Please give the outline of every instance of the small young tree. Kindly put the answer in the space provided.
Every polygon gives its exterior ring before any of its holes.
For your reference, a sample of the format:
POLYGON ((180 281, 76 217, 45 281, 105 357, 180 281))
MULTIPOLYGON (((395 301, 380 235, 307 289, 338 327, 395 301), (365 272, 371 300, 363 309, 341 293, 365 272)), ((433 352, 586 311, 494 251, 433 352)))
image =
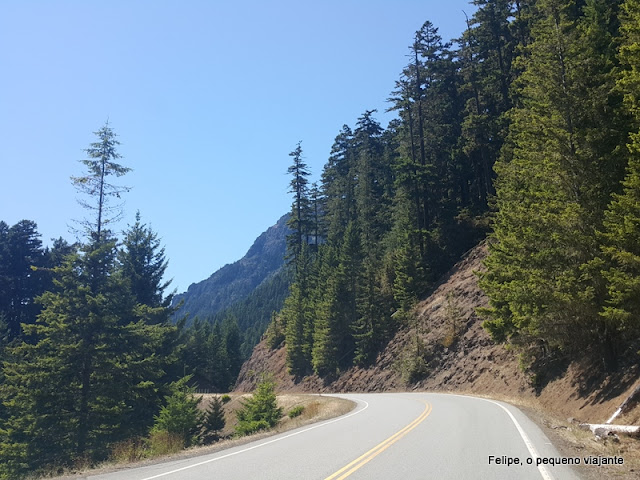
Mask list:
POLYGON ((202 414, 197 407, 203 398, 194 396, 194 388, 188 386, 188 382, 192 376, 186 376, 171 384, 171 395, 165 397, 167 403, 162 408, 155 420, 155 424, 151 431, 152 434, 163 433, 180 438, 185 447, 194 443, 198 427, 202 421, 202 414))
POLYGON ((226 422, 223 407, 223 402, 220 396, 215 396, 209 404, 205 412, 202 427, 202 439, 205 444, 211 443, 219 439, 219 433, 224 429, 226 422))
POLYGON ((238 423, 236 427, 236 432, 240 435, 248 435, 257 431, 274 427, 278 422, 283 414, 282 408, 277 406, 277 401, 275 391, 275 382, 268 377, 258 384, 255 392, 252 397, 244 402, 242 408, 237 411, 237 415, 238 423))

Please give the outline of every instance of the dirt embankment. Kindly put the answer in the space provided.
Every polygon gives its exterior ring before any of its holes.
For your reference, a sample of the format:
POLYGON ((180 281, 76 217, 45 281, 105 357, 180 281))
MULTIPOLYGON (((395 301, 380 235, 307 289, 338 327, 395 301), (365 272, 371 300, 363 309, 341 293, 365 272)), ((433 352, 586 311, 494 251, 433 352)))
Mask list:
MULTIPOLYGON (((604 423, 623 401, 636 384, 639 372, 634 366, 616 374, 594 374, 592 369, 575 363, 546 374, 543 383, 534 388, 530 376, 519 367, 517 354, 501 345, 496 345, 482 327, 482 321, 475 312, 476 308, 487 305, 487 299, 479 287, 475 272, 483 270, 482 260, 487 256, 487 245, 482 244, 470 250, 442 279, 433 292, 416 307, 416 321, 400 329, 378 357, 374 365, 367 368, 351 367, 333 381, 327 381, 315 376, 308 376, 297 382, 287 371, 285 363, 286 347, 270 351, 263 341, 255 349, 252 356, 243 366, 235 391, 247 392, 253 389, 262 372, 269 372, 274 375, 281 391, 300 392, 363 392, 413 390, 448 391, 490 396, 551 413, 558 418, 573 418, 584 422, 604 423), (423 343, 423 378, 416 382, 407 381, 411 367, 411 357, 418 341, 423 343)), ((640 408, 636 407, 619 421, 636 422, 640 421, 640 408)))

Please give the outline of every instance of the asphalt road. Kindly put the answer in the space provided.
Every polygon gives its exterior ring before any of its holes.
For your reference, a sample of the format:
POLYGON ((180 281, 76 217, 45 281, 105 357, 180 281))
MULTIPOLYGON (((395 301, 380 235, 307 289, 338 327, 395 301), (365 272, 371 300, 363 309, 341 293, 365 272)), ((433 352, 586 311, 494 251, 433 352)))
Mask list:
POLYGON ((238 479, 317 480, 440 479, 551 479, 562 480, 580 478, 568 465, 536 465, 537 459, 561 459, 560 455, 540 429, 515 407, 499 402, 476 398, 442 394, 418 393, 337 395, 357 402, 356 409, 341 417, 212 454, 87 477, 93 479, 115 480, 238 479))

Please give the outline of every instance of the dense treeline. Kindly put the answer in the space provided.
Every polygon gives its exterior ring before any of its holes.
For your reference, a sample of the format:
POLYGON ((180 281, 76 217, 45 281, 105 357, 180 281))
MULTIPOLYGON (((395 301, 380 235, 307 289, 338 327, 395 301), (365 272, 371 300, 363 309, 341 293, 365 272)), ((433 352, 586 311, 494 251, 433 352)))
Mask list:
POLYGON ((311 189, 300 143, 291 154, 294 161, 289 169, 293 198, 290 224, 289 260, 295 279, 284 307, 268 328, 268 343, 274 348, 286 342, 289 370, 298 377, 312 372, 329 377, 348 365, 370 363, 397 327, 411 321, 411 308, 458 256, 490 231, 490 254, 481 283, 491 302, 483 312, 486 327, 497 341, 509 341, 519 346, 527 362, 563 356, 601 358, 606 368, 613 368, 638 336, 639 235, 638 186, 638 32, 640 15, 638 1, 571 0, 475 0, 476 9, 460 39, 445 43, 429 21, 416 33, 409 49, 409 59, 388 101, 399 117, 383 129, 369 110, 351 127, 345 125, 337 136, 318 188, 311 189))
POLYGON ((224 323, 227 318, 236 318, 240 332, 241 341, 240 352, 243 360, 249 358, 254 348, 259 342, 271 320, 273 313, 280 310, 289 291, 290 275, 285 269, 281 269, 258 285, 246 298, 215 314, 208 320, 214 325, 224 323))
POLYGON ((528 44, 522 46, 521 72, 514 86, 517 100, 508 115, 511 122, 507 141, 496 166, 496 212, 488 268, 481 285, 491 298, 491 307, 485 311, 487 328, 497 340, 509 339, 523 348, 527 360, 541 366, 558 357, 599 359, 604 369, 615 369, 622 359, 638 360, 627 348, 637 347, 640 321, 638 306, 638 232, 638 173, 637 169, 638 95, 639 1, 575 1, 539 0, 530 11, 531 25, 528 44))
POLYGON ((43 248, 35 222, 24 220, 11 227, 0 221, 0 474, 0 478, 18 478, 30 472, 72 466, 76 461, 88 464, 107 458, 117 443, 152 434, 159 438, 169 438, 174 432, 162 432, 165 424, 175 425, 176 420, 164 404, 181 395, 188 380, 203 370, 209 373, 215 389, 227 389, 234 381, 241 364, 240 337, 236 323, 230 320, 201 340, 198 328, 184 329, 184 319, 176 325, 170 319, 172 294, 165 293, 170 283, 163 280, 167 264, 164 251, 156 234, 136 215, 136 221, 118 239, 109 226, 123 213, 119 205, 112 203, 129 189, 115 184, 109 180, 125 175, 130 169, 120 164, 116 135, 106 123, 96 134, 98 138, 86 151, 85 175, 71 179, 83 196, 82 204, 89 210, 89 217, 76 223, 83 241, 71 245, 61 239, 55 240, 51 248, 43 248), (204 347, 211 347, 203 358, 198 357, 204 347))
POLYGON ((171 322, 171 295, 163 278, 167 261, 157 236, 139 217, 119 239, 110 227, 121 211, 111 202, 129 189, 106 182, 130 170, 119 164, 118 143, 108 124, 97 132, 98 141, 87 148, 86 175, 71 179, 85 197, 90 216, 78 224, 84 241, 72 245, 60 239, 43 249, 35 223, 25 220, 12 226, 0 224, 0 478, 15 478, 47 467, 102 460, 117 442, 174 425, 171 413, 180 403, 195 411, 187 380, 194 379, 210 388, 224 390, 232 384, 246 354, 268 321, 267 340, 272 349, 286 343, 288 369, 298 377, 313 372, 329 378, 350 365, 370 363, 400 325, 412 325, 412 308, 459 256, 489 233, 489 256, 480 282, 491 303, 482 313, 492 338, 517 345, 527 364, 541 367, 556 358, 596 359, 608 370, 624 361, 637 361, 640 328, 640 0, 474 0, 477 9, 458 40, 446 43, 428 21, 414 35, 408 58, 388 101, 397 116, 385 129, 376 121, 374 111, 365 111, 352 127, 345 125, 337 135, 319 183, 311 185, 300 142, 291 153, 290 190, 294 199, 289 220, 288 271, 274 276, 243 302, 206 321, 195 320, 189 328, 171 322), (245 323, 250 311, 261 313, 254 326, 245 323), (272 317, 285 295, 284 307, 272 317))

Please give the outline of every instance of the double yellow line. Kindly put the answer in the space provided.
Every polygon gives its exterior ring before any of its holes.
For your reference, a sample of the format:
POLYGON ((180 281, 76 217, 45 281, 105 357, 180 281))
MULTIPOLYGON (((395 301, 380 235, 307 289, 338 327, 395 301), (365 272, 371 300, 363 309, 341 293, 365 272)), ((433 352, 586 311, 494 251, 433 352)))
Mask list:
POLYGON ((346 478, 370 461, 404 436, 409 432, 418 426, 421 422, 425 420, 432 410, 431 405, 423 401, 425 408, 421 415, 408 425, 370 450, 355 460, 328 477, 324 480, 341 480, 346 478))

